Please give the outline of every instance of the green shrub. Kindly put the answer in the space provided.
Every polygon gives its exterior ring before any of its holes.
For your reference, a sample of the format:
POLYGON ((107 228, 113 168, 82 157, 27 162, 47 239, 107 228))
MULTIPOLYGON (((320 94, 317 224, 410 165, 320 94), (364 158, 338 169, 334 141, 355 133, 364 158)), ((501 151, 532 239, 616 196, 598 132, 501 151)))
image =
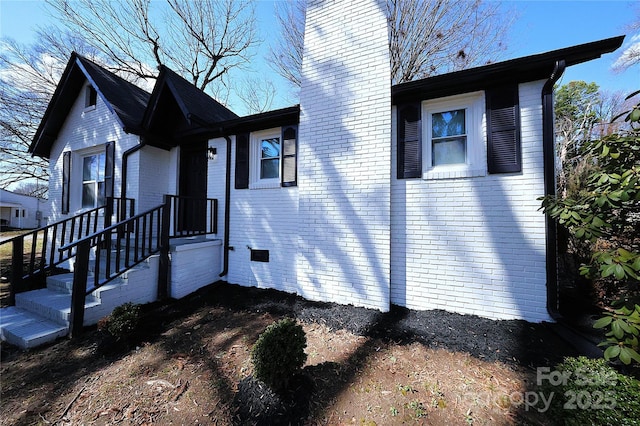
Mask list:
POLYGON ((603 317, 596 321, 593 325, 594 328, 605 328, 609 330, 606 334, 607 339, 603 342, 598 345, 608 347, 604 352, 604 356, 607 361, 618 358, 622 362, 627 365, 634 361, 640 364, 640 345, 639 341, 640 331, 640 304, 635 304, 632 308, 625 306, 620 307, 612 312, 605 312, 603 317))
POLYGON ((301 326, 292 319, 285 318, 267 327, 265 331, 260 335, 251 352, 251 357, 254 367, 254 374, 256 378, 264 382, 275 390, 282 390, 286 388, 290 380, 302 367, 308 357, 304 351, 307 345, 306 335, 301 326))
POLYGON ((619 373, 614 369, 603 359, 590 359, 583 356, 575 358, 567 358, 555 368, 553 379, 544 381, 539 391, 551 400, 547 414, 548 419, 559 425, 605 425, 640 426, 640 382, 633 378, 619 373))
POLYGON ((126 303, 115 308, 109 317, 106 323, 106 330, 114 337, 119 340, 128 338, 136 329, 140 321, 140 305, 130 303, 126 303))

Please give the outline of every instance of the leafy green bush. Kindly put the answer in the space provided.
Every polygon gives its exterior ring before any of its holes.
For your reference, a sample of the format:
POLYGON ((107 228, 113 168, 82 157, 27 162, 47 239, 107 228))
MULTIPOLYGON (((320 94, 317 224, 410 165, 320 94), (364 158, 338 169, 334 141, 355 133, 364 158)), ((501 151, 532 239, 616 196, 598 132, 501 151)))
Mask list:
MULTIPOLYGON (((622 115, 629 126, 628 130, 604 136, 598 140, 585 140, 581 147, 583 157, 594 166, 582 189, 566 197, 547 196, 541 198, 544 213, 557 220, 575 239, 591 243, 591 259, 580 267, 580 275, 612 282, 617 287, 623 289, 628 286, 627 291, 640 283, 640 255, 637 230, 639 221, 637 213, 640 208, 640 103, 622 115)), ((633 306, 607 313, 596 324, 597 328, 611 327, 604 344, 610 347, 604 352, 607 359, 619 358, 623 363, 640 362, 638 351, 638 312, 633 306)), ((639 95, 639 90, 626 99, 639 95)))
POLYGON ((254 376, 276 390, 286 389, 290 379, 301 369, 307 359, 307 355, 304 351, 307 345, 306 335, 301 326, 292 319, 285 318, 269 326, 259 337, 251 352, 251 357, 254 367, 254 376))
POLYGON ((106 330, 114 337, 118 340, 126 339, 135 331, 140 321, 140 305, 133 304, 129 302, 115 308, 106 321, 106 330))
POLYGON ((539 390, 546 398, 551 400, 547 414, 548 419, 559 425, 609 425, 640 426, 640 381, 633 378, 619 373, 614 369, 603 359, 590 359, 582 356, 575 358, 567 358, 560 364, 556 366, 555 375, 555 381, 551 380, 544 381, 543 386, 539 390))
POLYGON ((640 331, 640 305, 635 304, 633 308, 623 306, 611 312, 605 312, 605 316, 596 321, 593 326, 595 328, 608 328, 609 330, 606 334, 607 339, 598 346, 608 346, 604 352, 604 356, 606 360, 618 358, 625 364, 630 364, 632 360, 640 364, 640 355, 638 352, 640 349, 639 339, 640 331))

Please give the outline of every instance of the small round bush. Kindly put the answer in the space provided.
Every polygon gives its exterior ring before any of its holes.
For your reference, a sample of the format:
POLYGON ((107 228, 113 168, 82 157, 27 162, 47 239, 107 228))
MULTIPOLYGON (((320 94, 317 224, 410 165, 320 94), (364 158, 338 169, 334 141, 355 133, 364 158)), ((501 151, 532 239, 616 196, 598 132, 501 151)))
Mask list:
POLYGON ((140 305, 133 304, 129 302, 115 308, 109 317, 106 326, 107 331, 118 340, 128 338, 136 329, 140 320, 140 305))
POLYGON ((282 390, 286 388, 290 380, 303 366, 308 356, 304 351, 307 345, 306 335, 301 326, 292 319, 285 318, 269 326, 259 337, 251 352, 251 357, 254 367, 254 374, 256 378, 264 382, 275 390, 282 390))

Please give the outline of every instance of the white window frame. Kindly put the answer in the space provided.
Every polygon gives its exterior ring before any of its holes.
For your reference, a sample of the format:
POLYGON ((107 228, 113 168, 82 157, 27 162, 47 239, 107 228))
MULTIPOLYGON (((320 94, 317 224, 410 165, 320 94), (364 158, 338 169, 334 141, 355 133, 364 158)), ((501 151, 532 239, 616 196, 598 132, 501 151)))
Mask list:
MULTIPOLYGON (((79 203, 80 205, 80 210, 90 210, 94 208, 100 207, 99 202, 99 183, 102 182, 104 188, 105 183, 104 176, 102 181, 96 180, 84 180, 84 162, 85 158, 97 156, 104 156, 103 167, 104 167, 104 161, 106 161, 106 154, 103 149, 102 151, 95 151, 83 153, 80 156, 80 169, 79 173, 80 191, 79 203), (86 207, 83 205, 84 187, 85 183, 94 183, 95 197, 94 207, 86 207)), ((104 169, 102 171, 104 175, 104 169)), ((100 170, 97 171, 100 173, 100 170)))
POLYGON ((255 189, 280 188, 281 184, 282 168, 282 140, 281 129, 279 127, 250 133, 250 180, 249 189, 255 189), (261 174, 261 143, 263 139, 278 138, 280 141, 280 151, 278 176, 275 178, 260 178, 261 174))
POLYGON ((485 101, 484 92, 475 92, 469 94, 459 95, 436 99, 422 102, 422 129, 423 135, 422 160, 423 168, 422 173, 423 179, 442 179, 484 176, 487 174, 486 156, 485 117, 485 101), (437 113, 456 110, 465 109, 466 145, 466 162, 458 164, 432 165, 432 115, 437 113))
POLYGON ((87 84, 84 89, 84 111, 86 111, 95 110, 97 106, 97 100, 98 96, 97 92, 93 87, 91 84, 87 84), (91 94, 92 90, 95 94, 95 100, 93 104, 91 104, 91 94))

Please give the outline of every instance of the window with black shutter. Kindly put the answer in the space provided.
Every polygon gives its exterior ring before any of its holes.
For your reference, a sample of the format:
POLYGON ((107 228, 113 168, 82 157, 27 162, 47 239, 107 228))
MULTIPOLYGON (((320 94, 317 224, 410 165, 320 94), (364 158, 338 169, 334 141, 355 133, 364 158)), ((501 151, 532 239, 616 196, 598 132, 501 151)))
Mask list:
POLYGON ((487 163, 489 173, 509 173, 520 172, 522 168, 518 90, 517 83, 505 86, 492 88, 486 91, 486 114, 487 120, 488 154, 487 163))
POLYGON ((397 146, 398 160, 397 158, 398 179, 414 178, 421 177, 422 171, 422 137, 421 112, 420 103, 412 103, 398 106, 397 113, 398 132, 397 139, 397 146))

